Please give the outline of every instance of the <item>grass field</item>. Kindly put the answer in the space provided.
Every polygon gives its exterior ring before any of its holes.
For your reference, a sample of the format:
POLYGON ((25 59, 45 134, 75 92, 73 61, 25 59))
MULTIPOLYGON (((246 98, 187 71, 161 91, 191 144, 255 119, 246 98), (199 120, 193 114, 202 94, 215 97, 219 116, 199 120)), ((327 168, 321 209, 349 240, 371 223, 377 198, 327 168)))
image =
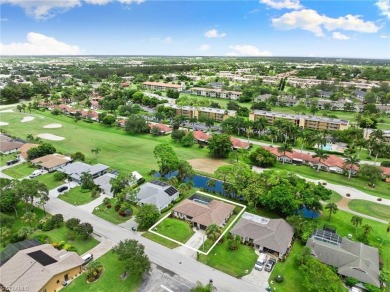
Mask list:
POLYGON ((16 154, 15 153, 11 153, 11 154, 4 155, 0 155, 0 167, 6 165, 7 161, 12 160, 16 158, 16 154))
POLYGON ((348 204, 349 209, 350 209, 357 212, 371 216, 381 219, 386 220, 390 222, 390 206, 364 200, 359 200, 355 199, 357 200, 351 200, 348 204))
POLYGON ((4 173, 16 179, 24 178, 24 177, 28 176, 34 172, 38 168, 31 166, 27 163, 23 163, 21 164, 20 164, 4 170, 3 173, 4 173))
POLYGON ((59 181, 54 179, 54 176, 55 172, 51 172, 53 173, 49 173, 42 175, 41 175, 33 179, 43 183, 47 186, 49 190, 53 189, 65 183, 61 180, 59 181))
POLYGON ((113 199, 110 199, 111 208, 107 208, 104 203, 95 208, 92 213, 93 214, 97 216, 114 224, 118 224, 123 223, 130 219, 132 217, 126 217, 120 216, 118 212, 115 211, 114 207, 116 203, 116 199, 112 198, 113 199))
POLYGON ((142 282, 142 275, 131 274, 124 280, 121 279, 120 276, 124 271, 123 266, 119 260, 118 261, 117 255, 110 251, 97 260, 103 265, 104 271, 100 278, 96 282, 92 283, 87 283, 85 272, 77 278, 67 287, 62 289, 62 291, 70 292, 93 291, 105 291, 128 292, 134 292, 138 290, 142 282))
MULTIPOLYGON (((238 278, 246 275, 251 272, 258 257, 253 248, 242 244, 240 244, 237 250, 233 251, 228 248, 228 242, 225 237, 225 241, 221 244, 217 244, 210 253, 206 256, 198 253, 198 261, 199 261, 223 272, 231 275, 238 278)), ((205 250, 208 250, 210 246, 206 246, 205 242, 205 250)))
POLYGON ((325 202, 332 203, 336 203, 340 201, 341 201, 342 197, 341 195, 334 191, 333 190, 330 198, 330 199, 325 202))
POLYGON ((351 178, 350 180, 345 176, 337 174, 322 171, 318 172, 314 169, 307 166, 298 166, 290 164, 283 164, 278 161, 273 169, 278 169, 291 171, 308 178, 313 179, 321 180, 325 180, 330 183, 353 187, 357 189, 372 195, 375 196, 390 199, 390 184, 380 181, 376 182, 376 188, 368 187, 368 180, 365 178, 360 176, 351 178))
POLYGON ((68 242, 73 246, 76 248, 78 254, 81 255, 91 249, 98 244, 99 244, 99 241, 91 237, 87 240, 84 240, 77 238, 76 239, 71 241, 67 240, 67 234, 68 230, 65 226, 61 226, 63 227, 52 229, 54 230, 44 232, 40 231, 36 231, 35 234, 45 234, 47 235, 51 238, 52 242, 57 242, 64 241, 68 242))
POLYGON ((161 234, 178 241, 182 243, 184 243, 195 233, 187 222, 178 219, 172 218, 166 218, 159 224, 155 227, 155 231, 161 234))
POLYGON ((69 191, 58 196, 59 199, 64 200, 64 201, 76 206, 87 204, 97 198, 91 198, 91 191, 89 190, 83 189, 79 186, 74 188, 69 191))
POLYGON ((179 246, 180 245, 176 243, 162 237, 149 232, 146 232, 142 234, 142 236, 151 240, 167 247, 171 249, 175 248, 179 246))
POLYGON ((67 138, 62 141, 55 141, 43 140, 52 144, 59 151, 64 154, 69 154, 79 151, 85 154, 88 163, 103 163, 115 169, 130 171, 135 170, 146 176, 151 170, 157 169, 157 164, 153 154, 154 147, 163 142, 169 143, 174 149, 178 157, 185 160, 208 157, 208 149, 205 148, 201 149, 195 146, 188 148, 183 147, 173 141, 170 136, 154 136, 149 134, 137 135, 131 135, 127 133, 122 129, 117 127, 109 127, 96 123, 91 124, 80 121, 76 123, 73 119, 65 116, 54 116, 49 112, 33 111, 31 116, 37 117, 33 121, 26 123, 19 123, 24 114, 15 112, 2 114, 1 120, 10 123, 7 129, 7 133, 23 138, 30 134, 36 135, 42 133, 49 133, 67 138), (60 123, 64 127, 56 129, 43 129, 43 126, 52 123, 60 123), (96 147, 100 147, 101 151, 97 157, 91 153, 91 149, 95 149, 96 147))

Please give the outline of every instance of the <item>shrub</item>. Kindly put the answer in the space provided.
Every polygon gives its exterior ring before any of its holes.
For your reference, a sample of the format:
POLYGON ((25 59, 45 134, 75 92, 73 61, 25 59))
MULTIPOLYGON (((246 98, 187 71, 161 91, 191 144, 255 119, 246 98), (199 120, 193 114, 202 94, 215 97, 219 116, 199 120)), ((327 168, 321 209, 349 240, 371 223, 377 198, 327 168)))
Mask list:
POLYGON ((118 203, 117 206, 116 204, 114 208, 116 212, 118 212, 120 208, 120 206, 118 203))
POLYGON ((14 243, 25 240, 27 238, 27 234, 23 234, 15 233, 10 237, 10 240, 9 238, 10 243, 14 243))
POLYGON ((68 230, 67 234, 66 235, 67 240, 73 241, 76 237, 76 234, 74 230, 68 230))
POLYGON ((76 233, 78 235, 83 239, 85 240, 89 238, 89 237, 93 232, 93 227, 91 224, 87 223, 81 223, 77 226, 76 226, 74 230, 76 233))
POLYGON ((71 230, 74 230, 76 226, 78 226, 80 222, 80 220, 76 218, 72 218, 68 220, 67 220, 65 224, 66 227, 71 230))
POLYGON ((345 280, 345 284, 350 287, 351 287, 360 282, 360 281, 354 278, 350 277, 346 277, 345 280))
POLYGON ((64 247, 65 243, 65 241, 61 241, 57 244, 57 248, 60 249, 62 249, 64 247))
POLYGON ((0 213, 0 217, 1 227, 12 227, 13 223, 14 225, 15 220, 13 216, 12 216, 4 213, 0 213))
POLYGON ((33 240, 34 239, 44 244, 45 243, 49 243, 51 242, 51 238, 46 234, 37 234, 33 236, 33 240))
POLYGON ((73 248, 71 247, 73 246, 69 243, 65 243, 62 248, 63 249, 69 251, 69 249, 73 248))
POLYGON ((105 205, 110 204, 110 199, 106 197, 106 198, 103 199, 103 204, 105 205))
POLYGON ((107 204, 106 207, 108 209, 109 209, 113 206, 111 204, 107 204))
POLYGON ((390 167, 390 161, 382 161, 381 164, 381 166, 386 167, 390 167))
POLYGON ((66 174, 61 172, 56 172, 53 176, 54 180, 59 181, 61 181, 65 179, 66 178, 66 174))
POLYGON ((284 281, 284 277, 282 275, 279 275, 275 276, 274 280, 278 283, 282 283, 284 281))
POLYGON ((48 219, 44 222, 43 222, 42 226, 42 230, 45 231, 49 231, 53 229, 54 227, 54 223, 52 219, 50 219, 52 218, 48 219))
POLYGON ((63 222, 64 221, 63 216, 62 214, 55 214, 51 219, 52 223, 53 221, 53 226, 56 228, 60 227, 63 222))

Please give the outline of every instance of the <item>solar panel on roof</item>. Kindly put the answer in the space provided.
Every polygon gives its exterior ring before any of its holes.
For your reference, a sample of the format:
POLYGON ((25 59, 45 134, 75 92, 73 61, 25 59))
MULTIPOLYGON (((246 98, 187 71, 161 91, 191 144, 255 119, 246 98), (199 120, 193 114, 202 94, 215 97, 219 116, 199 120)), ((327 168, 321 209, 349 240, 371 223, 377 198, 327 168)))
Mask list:
POLYGON ((167 184, 163 182, 155 180, 153 181, 151 181, 151 183, 156 185, 164 187, 165 186, 167 186, 167 184))
POLYGON ((169 196, 170 196, 174 195, 177 191, 174 187, 170 186, 172 187, 170 187, 164 191, 166 192, 169 196))
POLYGON ((317 240, 321 240, 321 241, 333 244, 338 245, 342 242, 342 238, 337 234, 326 230, 316 230, 313 235, 313 237, 317 240))
POLYGON ((44 252, 40 250, 34 252, 28 253, 29 256, 41 264, 41 265, 46 266, 57 262, 57 260, 56 260, 44 252))

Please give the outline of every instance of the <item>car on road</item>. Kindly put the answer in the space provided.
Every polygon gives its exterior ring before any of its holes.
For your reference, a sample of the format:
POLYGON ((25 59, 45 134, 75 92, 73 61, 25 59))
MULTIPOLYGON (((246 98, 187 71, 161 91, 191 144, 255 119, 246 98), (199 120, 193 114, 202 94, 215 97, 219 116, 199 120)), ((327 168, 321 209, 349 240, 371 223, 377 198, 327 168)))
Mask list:
POLYGON ((68 186, 59 186, 61 187, 57 188, 57 191, 60 193, 64 191, 68 190, 68 186))
POLYGON ((265 271, 270 272, 271 272, 275 264, 276 264, 276 260, 272 258, 268 260, 265 266, 265 271))

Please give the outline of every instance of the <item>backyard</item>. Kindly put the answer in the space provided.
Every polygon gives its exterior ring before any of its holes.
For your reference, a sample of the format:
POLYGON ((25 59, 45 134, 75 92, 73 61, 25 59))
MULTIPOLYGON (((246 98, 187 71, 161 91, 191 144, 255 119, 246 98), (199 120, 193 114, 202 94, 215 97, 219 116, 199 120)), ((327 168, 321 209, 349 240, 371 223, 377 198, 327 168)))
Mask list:
POLYGON ((110 251, 104 255, 97 260, 104 266, 104 271, 101 277, 95 282, 91 283, 87 283, 86 278, 86 274, 84 273, 70 283, 68 287, 64 288, 63 291, 69 292, 76 291, 74 292, 85 291, 107 291, 107 289, 112 290, 119 292, 121 291, 125 292, 138 291, 139 288, 142 282, 142 275, 138 275, 130 273, 126 279, 123 280, 119 277, 124 273, 123 266, 119 261, 116 254, 110 251))
POLYGON ((34 172, 37 168, 33 166, 32 166, 28 163, 23 163, 3 170, 3 173, 12 177, 16 179, 24 178, 24 177, 28 176, 34 172))
POLYGON ((78 187, 73 188, 67 192, 64 193, 58 196, 58 198, 73 205, 77 206, 86 204, 96 199, 91 196, 91 190, 87 189, 82 189, 81 186, 76 186, 78 187))
POLYGON ((154 228, 154 231, 158 233, 183 243, 187 242, 195 232, 192 229, 189 223, 185 222, 185 221, 174 218, 166 218, 154 228))
POLYGON ((363 200, 359 200, 355 199, 356 200, 351 200, 348 204, 349 209, 367 215, 376 217, 380 219, 390 221, 390 206, 385 205, 373 202, 363 200))

